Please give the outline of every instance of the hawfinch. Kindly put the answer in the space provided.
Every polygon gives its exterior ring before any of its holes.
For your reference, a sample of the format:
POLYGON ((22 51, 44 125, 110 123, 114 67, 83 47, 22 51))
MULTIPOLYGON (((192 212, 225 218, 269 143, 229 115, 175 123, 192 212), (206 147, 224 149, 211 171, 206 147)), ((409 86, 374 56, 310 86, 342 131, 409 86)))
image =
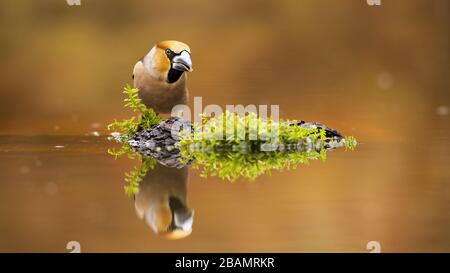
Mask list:
POLYGON ((133 76, 134 87, 139 90, 139 96, 144 104, 148 107, 152 108, 157 113, 171 113, 172 108, 176 105, 181 104, 185 104, 188 98, 188 91, 186 87, 186 72, 192 72, 191 52, 189 46, 181 42, 175 41, 162 41, 154 46, 145 57, 138 61, 134 67, 133 76))
POLYGON ((139 184, 139 190, 135 197, 135 207, 138 217, 144 220, 156 234, 161 235, 169 239, 178 239, 186 237, 190 235, 192 231, 193 217, 194 211, 186 206, 187 192, 188 171, 187 167, 179 169, 166 167, 159 164, 152 170, 150 170, 139 184))

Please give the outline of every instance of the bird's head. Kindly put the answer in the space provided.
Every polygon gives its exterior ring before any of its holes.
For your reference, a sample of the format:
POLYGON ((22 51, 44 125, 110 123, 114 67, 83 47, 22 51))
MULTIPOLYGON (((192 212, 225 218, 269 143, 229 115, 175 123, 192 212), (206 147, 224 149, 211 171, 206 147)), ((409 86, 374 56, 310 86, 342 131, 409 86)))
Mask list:
POLYGON ((152 76, 160 80, 165 81, 170 84, 176 82, 180 79, 184 72, 191 72, 192 70, 191 50, 187 44, 177 41, 169 40, 157 43, 151 50, 144 59, 144 64, 152 76))
POLYGON ((188 236, 191 234, 192 230, 194 211, 186 207, 186 206, 178 197, 170 196, 166 200, 152 207, 146 211, 144 217, 149 226, 153 229, 154 232, 163 236, 169 239, 180 239, 188 236))

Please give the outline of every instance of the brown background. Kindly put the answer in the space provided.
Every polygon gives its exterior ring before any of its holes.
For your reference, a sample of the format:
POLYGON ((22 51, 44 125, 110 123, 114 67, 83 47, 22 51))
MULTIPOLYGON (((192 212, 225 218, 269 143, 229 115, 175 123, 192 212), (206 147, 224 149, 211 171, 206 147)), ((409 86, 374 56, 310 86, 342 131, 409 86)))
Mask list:
POLYGON ((383 0, 380 7, 369 7, 364 0, 191 1, 83 0, 81 7, 69 7, 64 0, 0 0, 0 133, 8 135, 67 135, 82 136, 95 130, 106 133, 105 125, 114 118, 126 118, 131 113, 122 106, 122 87, 131 81, 132 66, 159 40, 175 39, 188 43, 193 51, 194 72, 189 75, 189 88, 192 96, 203 96, 203 104, 280 104, 281 117, 319 121, 359 139, 360 145, 355 152, 333 152, 325 164, 316 163, 298 170, 265 176, 250 185, 244 181, 234 184, 198 178, 197 173, 192 172, 189 189, 191 206, 197 209, 193 235, 183 241, 171 242, 156 237, 145 224, 135 217, 132 202, 122 192, 122 174, 136 163, 125 158, 115 161, 104 153, 110 143, 90 137, 83 142, 64 138, 12 138, 2 143, 1 166, 0 251, 65 251, 65 242, 79 239, 85 251, 364 251, 367 241, 380 240, 385 251, 450 251, 449 122, 445 110, 449 103, 450 2, 445 0, 383 0), (53 145, 67 145, 63 151, 53 149, 53 145))

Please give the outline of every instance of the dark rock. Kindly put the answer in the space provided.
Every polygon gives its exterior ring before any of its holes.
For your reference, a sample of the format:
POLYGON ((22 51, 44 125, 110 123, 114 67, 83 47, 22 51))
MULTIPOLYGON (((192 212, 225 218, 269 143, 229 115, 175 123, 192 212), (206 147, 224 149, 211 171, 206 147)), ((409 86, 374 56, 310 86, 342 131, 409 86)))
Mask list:
POLYGON ((179 149, 176 148, 176 144, 180 139, 179 134, 181 130, 189 130, 193 133, 193 129, 190 122, 175 117, 171 117, 162 121, 162 122, 152 128, 136 132, 132 138, 128 143, 132 147, 139 153, 143 154, 143 155, 155 158, 158 162, 165 166, 170 167, 181 168, 185 166, 186 164, 180 162, 179 159, 181 157, 179 149))
MULTIPOLYGON (((131 140, 128 141, 129 145, 139 153, 154 158, 163 165, 169 167, 181 168, 192 162, 185 163, 181 163, 179 159, 181 155, 177 145, 181 138, 179 133, 183 130, 187 130, 193 133, 193 128, 191 122, 186 120, 182 120, 176 117, 172 117, 162 121, 158 124, 149 129, 142 130, 135 133, 131 140)), ((325 129, 326 135, 330 140, 326 142, 322 148, 329 149, 333 149, 342 145, 342 135, 337 131, 319 123, 309 123, 302 121, 296 122, 288 121, 290 126, 299 126, 307 128, 312 128, 325 129)), ((216 148, 218 152, 224 152, 237 150, 245 152, 252 151, 264 151, 261 147, 259 142, 253 141, 249 141, 245 147, 237 147, 227 143, 216 148)), ((272 147, 265 147, 279 151, 299 151, 311 149, 317 144, 309 143, 300 143, 286 143, 272 147)))
POLYGON ((336 140, 340 140, 343 138, 341 134, 337 131, 322 124, 316 122, 312 123, 306 123, 305 121, 301 121, 297 122, 289 121, 289 125, 292 126, 300 126, 306 128, 317 127, 319 130, 324 129, 325 129, 326 135, 326 137, 335 139, 336 140))

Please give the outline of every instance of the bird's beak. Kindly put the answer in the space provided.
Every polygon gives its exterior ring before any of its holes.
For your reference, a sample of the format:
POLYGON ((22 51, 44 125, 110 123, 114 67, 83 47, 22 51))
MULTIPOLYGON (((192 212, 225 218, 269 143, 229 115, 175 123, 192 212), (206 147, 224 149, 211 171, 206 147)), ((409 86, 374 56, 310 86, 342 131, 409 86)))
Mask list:
POLYGON ((168 239, 181 239, 186 237, 190 235, 192 232, 193 217, 194 211, 187 211, 186 214, 174 213, 174 222, 176 229, 170 230, 162 234, 168 239))
POLYGON ((191 72, 193 71, 192 67, 192 63, 190 54, 186 51, 181 51, 183 52, 179 55, 175 56, 172 60, 172 65, 174 69, 181 71, 186 71, 191 72))
POLYGON ((181 229, 181 230, 188 231, 192 230, 193 221, 194 211, 192 210, 188 211, 183 214, 177 213, 175 213, 174 218, 175 225, 181 229))

